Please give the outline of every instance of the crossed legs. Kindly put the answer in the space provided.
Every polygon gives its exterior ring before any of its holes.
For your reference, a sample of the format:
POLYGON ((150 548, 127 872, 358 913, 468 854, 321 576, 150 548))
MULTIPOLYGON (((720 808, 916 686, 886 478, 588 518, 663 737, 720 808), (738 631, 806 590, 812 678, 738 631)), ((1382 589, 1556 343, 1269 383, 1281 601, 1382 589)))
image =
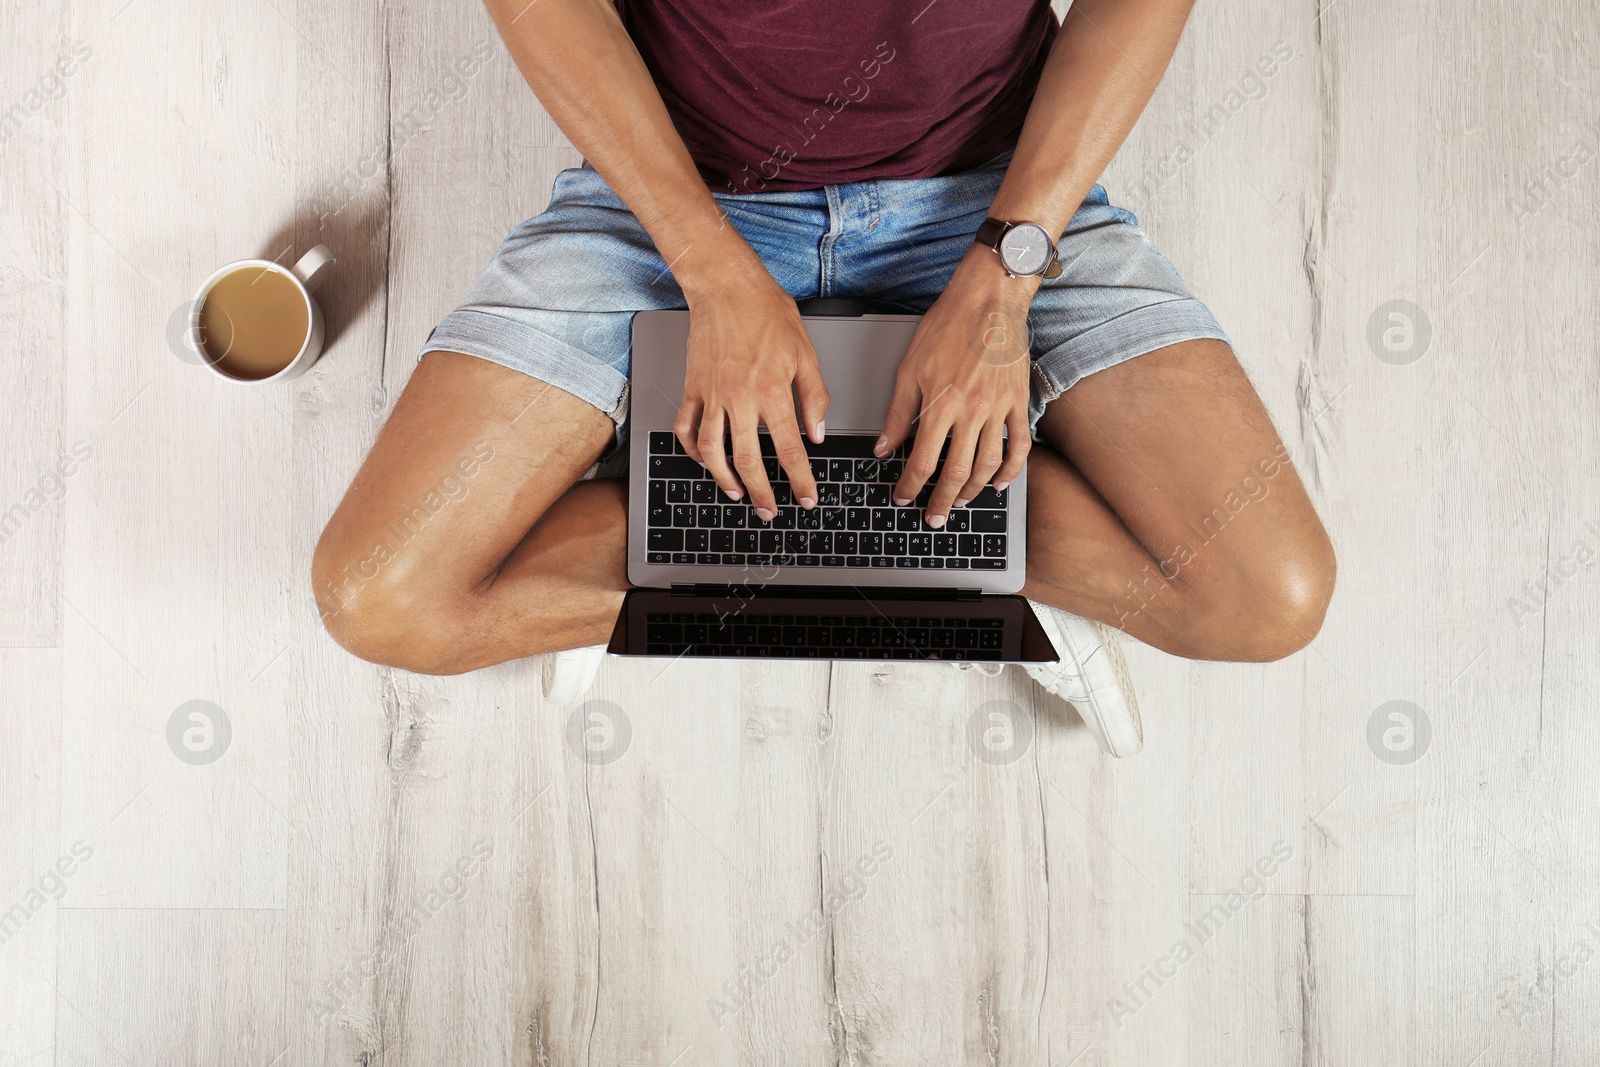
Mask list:
MULTIPOLYGON (((473 356, 440 351, 423 359, 318 543, 312 579, 326 628, 341 645, 362 658, 423 673, 452 675, 511 659, 606 641, 626 590, 626 492, 620 481, 578 481, 611 441, 611 418, 562 390, 473 356)), ((1304 647, 1317 633, 1334 583, 1334 558, 1327 537, 1263 407, 1227 345, 1202 339, 1158 350, 1089 377, 1048 406, 1029 465, 1028 597, 1101 620, 1175 655, 1198 659, 1272 660, 1304 647)))

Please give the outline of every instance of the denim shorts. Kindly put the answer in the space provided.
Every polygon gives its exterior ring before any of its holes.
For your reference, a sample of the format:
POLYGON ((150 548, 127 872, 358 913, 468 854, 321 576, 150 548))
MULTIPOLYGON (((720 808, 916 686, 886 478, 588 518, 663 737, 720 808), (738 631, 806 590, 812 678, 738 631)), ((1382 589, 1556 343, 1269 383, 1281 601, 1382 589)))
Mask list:
MULTIPOLYGON (((611 415, 622 441, 628 406, 631 319, 638 310, 685 308, 683 293, 640 222, 588 163, 557 175, 548 209, 511 230, 466 298, 432 332, 422 351, 456 351, 495 362, 561 388, 611 415)), ((714 196, 732 225, 754 249, 775 280, 796 298, 866 297, 919 314, 935 301, 969 248, 1004 175, 1010 151, 975 169, 934 178, 867 181, 799 191, 714 196)), ((1207 307, 1188 291, 1176 271, 1143 233, 1133 213, 1109 204, 1105 190, 1097 184, 1082 203, 1059 243, 1062 273, 1039 288, 1028 313, 1032 370, 1030 417, 1035 425, 1047 405, 1086 376, 1149 351, 1196 338, 1228 339, 1207 307)))

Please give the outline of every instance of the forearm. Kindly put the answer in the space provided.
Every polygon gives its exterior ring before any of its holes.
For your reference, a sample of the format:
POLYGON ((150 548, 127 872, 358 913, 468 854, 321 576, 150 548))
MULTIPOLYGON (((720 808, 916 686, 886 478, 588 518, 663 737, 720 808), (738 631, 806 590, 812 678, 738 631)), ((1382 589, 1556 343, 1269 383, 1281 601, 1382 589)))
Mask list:
POLYGON ((990 210, 993 218, 1039 222, 1054 238, 1062 232, 1141 114, 1170 62, 1193 0, 1075 0, 1051 50, 1015 152, 990 210))
POLYGON ((714 291, 744 271, 761 268, 758 256, 726 222, 671 121, 656 86, 609 0, 484 0, 509 51, 535 94, 560 128, 640 220, 692 304, 700 293, 714 291))

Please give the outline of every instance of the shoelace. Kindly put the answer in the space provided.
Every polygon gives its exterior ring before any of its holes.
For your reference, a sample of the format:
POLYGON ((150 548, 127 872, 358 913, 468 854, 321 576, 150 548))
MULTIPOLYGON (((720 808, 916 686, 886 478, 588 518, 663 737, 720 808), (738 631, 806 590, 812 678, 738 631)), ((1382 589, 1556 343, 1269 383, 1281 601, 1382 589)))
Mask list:
POLYGON ((1006 664, 1001 663, 962 661, 954 664, 959 670, 968 671, 975 670, 987 677, 995 677, 1001 674, 1006 664))

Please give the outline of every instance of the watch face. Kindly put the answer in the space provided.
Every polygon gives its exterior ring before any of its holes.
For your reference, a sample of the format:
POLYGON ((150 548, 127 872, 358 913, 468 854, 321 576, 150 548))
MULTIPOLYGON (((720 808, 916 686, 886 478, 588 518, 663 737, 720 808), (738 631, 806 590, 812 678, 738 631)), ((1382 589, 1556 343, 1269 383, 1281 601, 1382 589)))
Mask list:
POLYGON ((1011 273, 1019 275, 1032 275, 1040 273, 1045 269, 1050 251, 1050 242, 1047 234, 1040 226, 1030 223, 1021 223, 1010 229, 1003 237, 999 249, 1003 264, 1011 273))

